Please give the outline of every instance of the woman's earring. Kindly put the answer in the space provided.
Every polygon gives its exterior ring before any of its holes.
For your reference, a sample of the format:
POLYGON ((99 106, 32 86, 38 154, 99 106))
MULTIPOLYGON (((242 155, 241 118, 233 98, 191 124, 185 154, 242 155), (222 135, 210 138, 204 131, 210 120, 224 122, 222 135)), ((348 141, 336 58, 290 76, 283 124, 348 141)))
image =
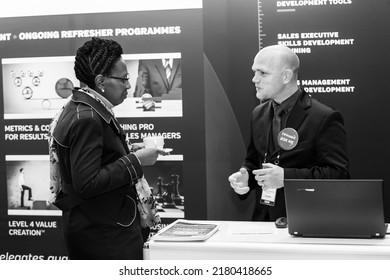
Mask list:
POLYGON ((105 92, 104 88, 102 88, 101 91, 103 94, 105 92))

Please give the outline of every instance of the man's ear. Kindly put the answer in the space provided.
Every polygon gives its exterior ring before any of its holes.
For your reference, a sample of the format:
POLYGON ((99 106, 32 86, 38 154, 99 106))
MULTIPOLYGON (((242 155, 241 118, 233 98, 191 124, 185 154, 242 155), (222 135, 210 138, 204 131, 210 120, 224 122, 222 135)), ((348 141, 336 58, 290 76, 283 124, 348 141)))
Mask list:
POLYGON ((104 93, 104 84, 105 80, 103 75, 101 74, 100 74, 95 77, 95 84, 98 89, 103 93, 104 93))
POLYGON ((284 72, 283 77, 284 83, 287 84, 290 82, 293 77, 293 75, 294 75, 292 70, 290 69, 286 69, 284 72))

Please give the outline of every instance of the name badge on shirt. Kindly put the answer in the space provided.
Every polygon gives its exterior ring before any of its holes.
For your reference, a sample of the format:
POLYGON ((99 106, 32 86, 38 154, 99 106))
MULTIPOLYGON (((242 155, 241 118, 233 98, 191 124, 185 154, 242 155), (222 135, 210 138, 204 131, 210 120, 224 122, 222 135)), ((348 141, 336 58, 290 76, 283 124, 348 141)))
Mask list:
POLYGON ((296 147, 297 144, 299 139, 298 133, 295 129, 291 128, 286 128, 282 130, 281 130, 278 135, 278 139, 277 139, 279 147, 283 149, 284 150, 291 150, 296 147))
POLYGON ((260 203, 266 205, 270 206, 274 206, 275 204, 275 200, 277 189, 267 189, 262 191, 262 195, 260 201, 260 203))

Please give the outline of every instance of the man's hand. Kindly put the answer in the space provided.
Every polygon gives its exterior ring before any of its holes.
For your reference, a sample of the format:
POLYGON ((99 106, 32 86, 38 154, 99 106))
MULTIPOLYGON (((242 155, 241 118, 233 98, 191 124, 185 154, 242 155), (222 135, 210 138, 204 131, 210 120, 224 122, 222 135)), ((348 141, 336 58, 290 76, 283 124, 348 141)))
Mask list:
POLYGON ((228 180, 229 180, 231 186, 234 190, 237 193, 241 195, 246 194, 250 189, 248 186, 249 175, 246 169, 245 168, 241 168, 238 172, 236 172, 229 176, 228 180))
POLYGON ((271 188, 273 189, 282 188, 284 185, 284 169, 276 165, 269 163, 265 163, 261 166, 264 168, 256 170, 253 170, 253 173, 258 184, 264 190, 271 188))

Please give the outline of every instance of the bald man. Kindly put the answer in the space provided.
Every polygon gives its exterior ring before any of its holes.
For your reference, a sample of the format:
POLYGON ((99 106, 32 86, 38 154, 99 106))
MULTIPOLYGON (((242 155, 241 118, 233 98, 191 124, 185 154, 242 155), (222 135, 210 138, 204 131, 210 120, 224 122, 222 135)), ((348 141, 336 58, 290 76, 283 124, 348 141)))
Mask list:
POLYGON ((245 160, 240 170, 228 177, 231 186, 241 199, 246 199, 250 191, 254 190, 256 194, 256 200, 252 217, 253 221, 274 221, 281 217, 286 217, 286 212, 284 194, 284 179, 345 179, 350 178, 346 139, 343 118, 340 112, 329 107, 314 99, 301 88, 297 84, 300 63, 298 56, 290 49, 282 45, 273 45, 261 49, 255 57, 252 67, 254 74, 252 81, 256 88, 256 97, 262 102, 253 111, 251 121, 251 135, 245 160))

